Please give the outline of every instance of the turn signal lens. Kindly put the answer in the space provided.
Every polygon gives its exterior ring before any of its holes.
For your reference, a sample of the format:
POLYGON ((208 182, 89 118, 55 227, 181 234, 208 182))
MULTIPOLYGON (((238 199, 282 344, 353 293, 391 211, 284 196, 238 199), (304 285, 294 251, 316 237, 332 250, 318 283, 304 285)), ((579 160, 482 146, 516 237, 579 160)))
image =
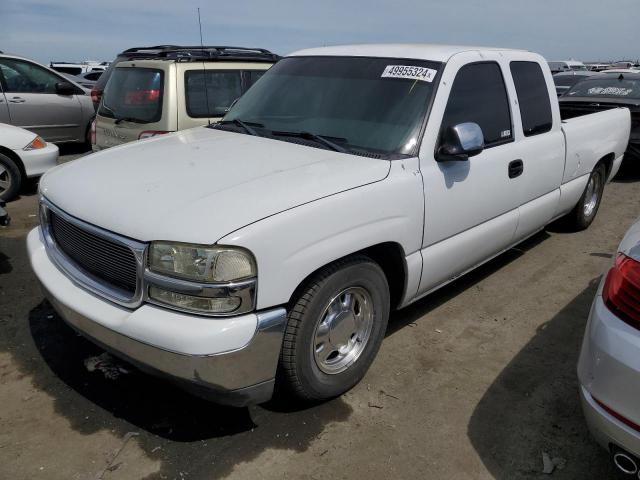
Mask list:
POLYGON ((239 308, 242 301, 240 297, 219 297, 217 298, 193 296, 165 290, 154 286, 149 287, 149 297, 163 304, 186 310, 211 314, 220 313, 218 314, 230 313, 239 308))
POLYGON ((603 289, 603 299, 606 306, 617 316, 622 320, 634 327, 640 329, 640 262, 637 261, 623 254, 619 254, 616 259, 614 267, 608 273, 603 289))
POLYGON ((48 145, 47 144, 40 136, 38 136, 26 146, 22 149, 26 151, 40 149, 44 148, 48 145))

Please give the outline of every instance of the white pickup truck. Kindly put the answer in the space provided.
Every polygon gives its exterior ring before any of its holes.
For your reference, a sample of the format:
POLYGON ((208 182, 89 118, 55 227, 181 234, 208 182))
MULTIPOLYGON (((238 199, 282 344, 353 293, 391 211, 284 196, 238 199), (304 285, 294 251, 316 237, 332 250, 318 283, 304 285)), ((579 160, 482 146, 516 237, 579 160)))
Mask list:
POLYGON ((104 348, 150 372, 165 375, 193 391, 223 403, 242 405, 269 400, 275 387, 305 400, 321 400, 345 393, 364 376, 382 343, 391 309, 402 308, 496 256, 563 216, 577 228, 586 228, 596 215, 605 183, 617 172, 630 135, 629 110, 615 109, 562 121, 549 67, 541 56, 526 51, 433 45, 372 45, 319 48, 297 52, 275 64, 232 108, 220 124, 183 131, 100 152, 54 169, 41 180, 41 224, 27 239, 31 264, 50 302, 70 325, 104 348))

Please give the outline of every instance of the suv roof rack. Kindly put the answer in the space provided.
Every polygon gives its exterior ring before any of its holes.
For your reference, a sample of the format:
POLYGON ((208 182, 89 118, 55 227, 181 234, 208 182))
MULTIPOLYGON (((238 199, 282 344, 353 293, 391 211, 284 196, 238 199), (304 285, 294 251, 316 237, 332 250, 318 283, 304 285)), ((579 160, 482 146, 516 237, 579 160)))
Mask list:
POLYGON ((130 56, 135 56, 138 54, 144 57, 153 57, 183 61, 222 60, 232 60, 275 61, 280 60, 280 56, 262 48, 252 48, 228 46, 198 46, 159 45, 148 47, 136 47, 130 48, 122 52, 121 55, 130 56))

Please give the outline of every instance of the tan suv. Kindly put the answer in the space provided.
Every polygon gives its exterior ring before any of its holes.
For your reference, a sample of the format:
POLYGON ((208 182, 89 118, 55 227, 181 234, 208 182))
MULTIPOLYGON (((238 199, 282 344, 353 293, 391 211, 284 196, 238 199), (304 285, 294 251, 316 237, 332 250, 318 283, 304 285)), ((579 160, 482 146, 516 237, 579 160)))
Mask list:
POLYGON ((238 98, 277 61, 280 57, 266 50, 234 47, 204 47, 164 50, 153 59, 133 60, 119 63, 113 71, 104 91, 91 134, 94 151, 161 134, 203 125, 220 120, 234 101, 238 98))

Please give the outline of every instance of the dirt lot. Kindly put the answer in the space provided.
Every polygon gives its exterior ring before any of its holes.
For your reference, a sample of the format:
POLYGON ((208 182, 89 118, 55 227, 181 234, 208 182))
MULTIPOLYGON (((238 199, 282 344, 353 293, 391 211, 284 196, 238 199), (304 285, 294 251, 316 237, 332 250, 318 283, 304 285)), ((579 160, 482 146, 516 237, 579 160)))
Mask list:
POLYGON ((418 304, 393 315, 386 341, 367 378, 349 394, 322 405, 301 409, 280 403, 242 409, 224 408, 194 398, 160 381, 132 371, 111 381, 99 372, 88 372, 82 361, 101 352, 63 324, 43 298, 28 264, 24 248, 25 234, 37 222, 35 186, 27 187, 21 198, 7 206, 15 222, 0 234, 0 479, 131 479, 290 478, 311 479, 372 478, 497 479, 542 478, 542 451, 563 460, 564 467, 555 471, 550 478, 569 479, 615 478, 606 454, 589 438, 579 406, 575 368, 585 323, 600 274, 629 224, 640 214, 640 169, 627 169, 608 188, 596 222, 584 233, 567 233, 552 227, 418 304))

